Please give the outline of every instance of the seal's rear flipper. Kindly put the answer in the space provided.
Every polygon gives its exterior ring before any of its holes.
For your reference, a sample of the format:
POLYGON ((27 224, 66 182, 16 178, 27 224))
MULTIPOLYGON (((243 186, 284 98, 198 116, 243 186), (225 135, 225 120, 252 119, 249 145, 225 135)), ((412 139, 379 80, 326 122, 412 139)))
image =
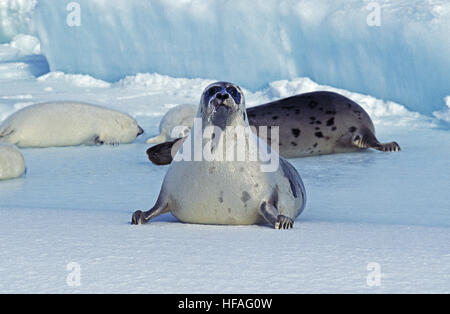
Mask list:
POLYGON ((380 143, 375 136, 371 132, 365 135, 361 135, 359 134, 355 135, 352 141, 354 146, 358 147, 359 148, 372 148, 380 151, 387 152, 397 152, 401 151, 401 148, 397 142, 385 143, 380 143))
POLYGON ((390 143, 385 143, 381 144, 381 149, 378 149, 385 152, 397 152, 401 151, 401 148, 397 142, 392 142, 390 143))
POLYGON ((162 143, 166 141, 167 141, 167 136, 165 134, 161 134, 155 137, 151 138, 150 138, 145 142, 148 144, 157 144, 162 143))
POLYGON ((156 165, 168 165, 172 162, 173 158, 173 153, 174 149, 178 150, 179 146, 184 142, 184 138, 180 138, 173 141, 160 144, 154 146, 148 149, 147 152, 148 157, 151 162, 156 165))

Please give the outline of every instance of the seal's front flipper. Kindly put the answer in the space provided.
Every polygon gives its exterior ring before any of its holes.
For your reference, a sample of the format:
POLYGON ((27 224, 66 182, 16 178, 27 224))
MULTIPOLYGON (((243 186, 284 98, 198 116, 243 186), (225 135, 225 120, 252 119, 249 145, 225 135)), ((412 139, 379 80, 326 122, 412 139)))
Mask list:
POLYGON ((402 150, 397 142, 385 143, 380 143, 376 137, 371 132, 369 133, 364 135, 358 134, 353 137, 352 141, 353 145, 359 148, 372 148, 380 151, 387 152, 398 152, 402 150))
POLYGON ((172 162, 174 154, 176 153, 184 141, 185 138, 179 138, 175 140, 156 145, 148 149, 147 152, 148 157, 151 162, 156 165, 168 165, 172 162))
POLYGON ((137 211, 133 214, 131 224, 134 225, 140 225, 148 223, 150 220, 169 211, 169 208, 167 200, 165 200, 161 193, 154 207, 148 211, 147 212, 143 212, 139 210, 137 211))
POLYGON ((265 220, 275 227, 275 229, 289 229, 293 228, 294 223, 293 219, 290 218, 280 214, 277 208, 273 205, 268 202, 264 202, 261 206, 260 209, 260 213, 264 218, 265 220))

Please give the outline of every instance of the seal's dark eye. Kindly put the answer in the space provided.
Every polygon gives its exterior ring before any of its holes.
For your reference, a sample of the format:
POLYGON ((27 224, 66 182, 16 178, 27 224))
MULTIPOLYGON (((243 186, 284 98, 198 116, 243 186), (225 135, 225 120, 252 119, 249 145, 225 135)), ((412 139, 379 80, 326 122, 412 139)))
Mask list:
POLYGON ((236 97, 238 92, 237 91, 234 87, 229 87, 226 89, 229 94, 230 92, 230 95, 234 98, 236 97))
POLYGON ((226 88, 227 92, 231 95, 236 103, 236 104, 240 104, 241 100, 241 96, 239 92, 235 87, 231 86, 230 86, 226 88))
POLYGON ((215 87, 211 87, 208 91, 208 93, 207 93, 209 97, 213 96, 219 92, 220 92, 221 88, 217 86, 213 86, 215 87))

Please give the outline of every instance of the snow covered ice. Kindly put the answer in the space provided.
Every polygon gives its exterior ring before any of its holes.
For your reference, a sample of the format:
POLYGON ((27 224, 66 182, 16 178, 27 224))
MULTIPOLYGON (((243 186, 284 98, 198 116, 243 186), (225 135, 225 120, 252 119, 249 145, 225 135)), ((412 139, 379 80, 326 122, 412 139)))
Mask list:
POLYGON ((142 6, 140 1, 79 1, 82 11, 82 27, 66 28, 67 1, 46 1, 7 0, 0 2, 0 117, 0 123, 13 113, 32 104, 53 101, 71 101, 92 103, 131 114, 147 133, 132 144, 115 146, 20 149, 27 163, 27 175, 14 180, 0 181, 0 292, 26 292, 259 293, 313 292, 373 293, 414 292, 450 293, 450 135, 449 130, 450 82, 449 7, 447 1, 382 1, 382 27, 368 30, 366 21, 368 1, 347 1, 341 6, 338 1, 266 1, 253 5, 249 13, 247 1, 226 1, 221 12, 230 22, 246 15, 248 28, 241 30, 242 37, 232 35, 231 25, 216 22, 220 10, 207 1, 151 1, 142 6), (281 232, 266 226, 207 226, 180 224, 170 214, 160 217, 148 225, 137 227, 130 226, 131 215, 136 209, 146 210, 154 204, 167 168, 152 166, 147 159, 145 139, 159 134, 158 127, 161 117, 178 104, 197 104, 204 87, 216 80, 226 79, 244 85, 248 107, 300 93, 321 90, 336 91, 360 104, 372 117, 380 140, 397 140, 402 147, 402 153, 387 154, 371 151, 290 160, 303 177, 309 202, 291 232, 281 232), (72 261, 81 265, 81 286, 67 286, 68 266, 72 261), (368 285, 370 262, 381 267, 381 286, 368 285), (219 39, 230 42, 228 53, 220 52, 212 42, 219 39), (258 18, 262 13, 269 17, 265 23, 258 18), (232 59, 241 58, 232 68, 232 59))

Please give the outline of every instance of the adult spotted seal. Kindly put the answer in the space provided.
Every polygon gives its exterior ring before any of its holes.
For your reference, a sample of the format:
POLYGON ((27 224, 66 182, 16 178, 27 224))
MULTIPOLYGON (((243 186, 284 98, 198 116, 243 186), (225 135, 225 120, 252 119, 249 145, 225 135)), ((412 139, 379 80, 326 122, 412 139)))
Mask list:
POLYGON ((227 155, 230 149, 233 153, 243 147, 235 141, 230 146, 228 141, 238 136, 243 136, 246 147, 258 147, 264 152, 268 147, 265 141, 261 141, 249 128, 248 118, 246 113, 244 95, 239 87, 231 83, 219 82, 207 87, 201 98, 197 116, 202 121, 201 126, 195 125, 167 171, 160 194, 154 207, 147 212, 137 211, 132 215, 132 224, 143 224, 164 213, 170 212, 181 221, 186 223, 242 225, 268 223, 278 229, 289 229, 293 227, 294 221, 302 212, 305 206, 306 194, 301 178, 295 168, 275 152, 271 151, 271 160, 279 160, 279 166, 269 171, 263 171, 263 167, 267 166, 267 162, 251 158, 250 149, 245 149, 242 160, 221 159, 226 151, 219 148, 225 146, 227 155), (181 158, 187 150, 195 155, 199 152, 195 145, 197 133, 205 140, 200 147, 200 151, 210 154, 211 160, 189 161, 181 158), (228 133, 230 128, 248 131, 241 133, 228 133), (214 126, 212 133, 206 131, 214 126))
MULTIPOLYGON (((271 145, 278 145, 280 155, 286 158, 290 158, 357 151, 361 149, 371 148, 385 152, 400 151, 400 146, 395 142, 382 144, 375 136, 375 129, 371 119, 362 107, 350 99, 334 92, 321 91, 298 95, 247 109, 250 126, 255 126, 258 131, 261 126, 273 127, 277 125, 280 129, 280 141, 272 144, 272 138, 267 134, 257 134, 271 145)), ((172 159, 172 145, 179 145, 180 138, 151 147, 147 152, 150 160, 157 165, 164 165, 170 163, 172 159)))

